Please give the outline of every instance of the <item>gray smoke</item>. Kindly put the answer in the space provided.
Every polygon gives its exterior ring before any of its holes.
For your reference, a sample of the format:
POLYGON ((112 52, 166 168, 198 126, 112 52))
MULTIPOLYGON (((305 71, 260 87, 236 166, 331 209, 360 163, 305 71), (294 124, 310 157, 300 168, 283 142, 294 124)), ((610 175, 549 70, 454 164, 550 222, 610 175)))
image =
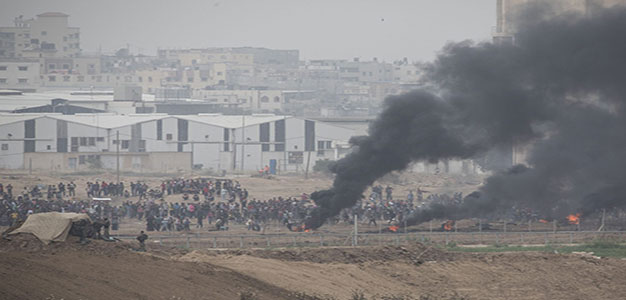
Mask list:
POLYGON ((556 217, 574 212, 588 213, 600 208, 624 206, 626 151, 626 8, 616 8, 594 11, 592 17, 572 15, 546 19, 535 8, 523 18, 534 22, 521 23, 514 45, 465 42, 447 45, 434 63, 429 64, 426 83, 432 88, 385 99, 383 112, 370 127, 369 136, 352 139, 356 150, 331 168, 336 175, 332 188, 312 195, 318 206, 307 226, 318 227, 329 217, 337 215, 341 209, 353 206, 368 186, 382 176, 392 171, 405 169, 411 162, 475 158, 494 148, 529 144, 528 167, 518 166, 490 177, 479 191, 466 197, 463 204, 455 206, 437 204, 418 212, 410 218, 410 223, 419 223, 434 218, 459 218, 481 216, 510 210, 514 206, 534 209, 549 217, 556 217))

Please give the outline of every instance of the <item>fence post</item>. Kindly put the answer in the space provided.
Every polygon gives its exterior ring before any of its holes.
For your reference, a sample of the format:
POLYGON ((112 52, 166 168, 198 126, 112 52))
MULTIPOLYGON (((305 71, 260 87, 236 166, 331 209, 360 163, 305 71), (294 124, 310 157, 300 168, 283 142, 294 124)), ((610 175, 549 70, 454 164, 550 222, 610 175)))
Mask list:
POLYGON ((500 244, 499 243, 499 236, 498 232, 495 233, 496 239, 496 245, 500 244))
POLYGON ((545 243, 547 246, 549 241, 548 240, 548 234, 546 231, 545 236, 545 243))
POLYGON ((353 246, 358 246, 358 215, 356 214, 354 214, 354 229, 353 242, 353 246))
POLYGON ((528 221, 528 232, 532 232, 532 226, 531 228, 532 221, 530 218, 528 221))
POLYGON ((217 248, 217 237, 213 237, 213 248, 217 248))
POLYGON ((270 237, 268 236, 266 236, 266 244, 269 249, 271 246, 270 237))
POLYGON ((520 234, 520 238, 521 244, 524 244, 524 232, 521 232, 520 234))
POLYGON ((320 246, 323 247, 324 245, 324 239, 323 234, 320 234, 320 246))
POLYGON ((573 233, 570 232, 569 236, 570 240, 570 244, 573 244, 573 233))
POLYGON ((244 246, 244 237, 242 236, 240 236, 240 248, 243 248, 244 246))
POLYGON ((186 238, 186 248, 189 249, 190 247, 190 238, 188 235, 186 238))

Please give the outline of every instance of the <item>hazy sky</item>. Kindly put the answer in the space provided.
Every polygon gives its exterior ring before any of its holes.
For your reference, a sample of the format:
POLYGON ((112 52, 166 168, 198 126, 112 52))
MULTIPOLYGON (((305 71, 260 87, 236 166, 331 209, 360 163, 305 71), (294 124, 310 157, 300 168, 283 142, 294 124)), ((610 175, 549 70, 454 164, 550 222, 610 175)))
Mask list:
POLYGON ((439 49, 447 42, 467 39, 486 40, 490 38, 491 27, 495 24, 495 0, 217 0, 21 0, 0 0, 0 26, 12 26, 13 18, 19 15, 29 18, 46 11, 64 12, 70 15, 69 24, 81 28, 81 48, 86 52, 96 51, 99 47, 109 52, 129 44, 132 52, 155 54, 157 48, 170 48, 250 46, 284 49, 300 49, 301 59, 360 57, 367 60, 376 57, 389 61, 407 57, 411 60, 430 60, 439 49))

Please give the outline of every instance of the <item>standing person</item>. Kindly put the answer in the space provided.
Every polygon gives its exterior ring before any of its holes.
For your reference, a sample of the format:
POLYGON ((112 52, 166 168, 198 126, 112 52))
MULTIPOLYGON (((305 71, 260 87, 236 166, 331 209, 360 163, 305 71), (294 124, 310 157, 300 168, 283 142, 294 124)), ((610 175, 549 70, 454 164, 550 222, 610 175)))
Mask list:
POLYGON ((111 224, 110 220, 108 218, 104 218, 103 226, 104 230, 104 238, 107 240, 111 239, 110 238, 109 227, 110 229, 111 224))
POLYGON ((145 231, 141 231, 139 237, 138 235, 136 239, 139 241, 140 244, 139 251, 145 252, 146 251, 145 242, 148 238, 148 235, 143 232, 145 231))
POLYGON ((393 188, 392 188, 388 185, 385 190, 386 194, 386 200, 389 201, 393 199, 392 196, 392 192, 393 188))
POLYGON ((75 190, 76 186, 74 182, 72 180, 69 185, 68 183, 68 189, 69 195, 70 197, 74 197, 75 195, 75 190))

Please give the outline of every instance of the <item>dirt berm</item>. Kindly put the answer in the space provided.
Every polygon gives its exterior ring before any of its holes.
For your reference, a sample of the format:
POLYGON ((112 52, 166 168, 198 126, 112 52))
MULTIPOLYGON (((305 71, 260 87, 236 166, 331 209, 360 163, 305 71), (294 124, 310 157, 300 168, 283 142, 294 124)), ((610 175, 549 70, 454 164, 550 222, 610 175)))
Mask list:
POLYGON ((85 246, 81 245, 71 236, 66 243, 54 243, 48 246, 44 246, 32 236, 20 234, 11 241, 0 241, 0 299, 172 299, 239 299, 241 291, 249 291, 256 295, 258 299, 286 299, 290 296, 287 291, 229 269, 205 263, 192 263, 160 258, 152 255, 130 251, 130 245, 126 243, 113 243, 101 241, 93 241, 85 246))
POLYGON ((426 294, 431 299, 626 299, 626 261, 615 259, 597 259, 583 256, 540 253, 454 254, 419 245, 377 247, 219 251, 205 250, 188 252, 183 250, 149 247, 148 253, 140 253, 129 250, 131 244, 94 241, 87 245, 81 245, 72 237, 65 243, 54 243, 45 247, 29 235, 17 235, 12 241, 0 240, 0 299, 264 299, 297 299, 295 292, 340 300, 351 299, 353 291, 360 290, 370 299, 385 296, 411 295, 415 300, 426 294), (245 290, 248 298, 240 298, 245 290))

